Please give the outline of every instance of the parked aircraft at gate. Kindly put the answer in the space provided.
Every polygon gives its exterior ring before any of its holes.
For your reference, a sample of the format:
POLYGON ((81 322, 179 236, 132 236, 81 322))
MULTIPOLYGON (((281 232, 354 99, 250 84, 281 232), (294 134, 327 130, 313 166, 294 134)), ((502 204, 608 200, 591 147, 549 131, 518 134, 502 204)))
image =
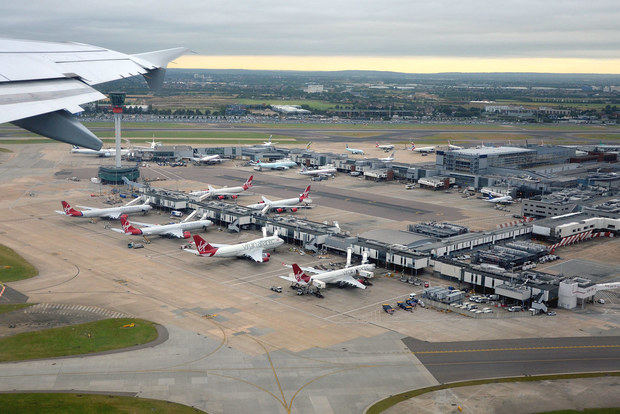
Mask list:
POLYGON ((252 185, 253 175, 248 178, 248 179, 242 186, 230 187, 224 187, 217 189, 209 185, 208 190, 191 192, 190 194, 199 196, 201 200, 209 198, 216 198, 221 200, 228 198, 236 199, 240 194, 249 189, 252 185))
POLYGON ((130 235, 136 235, 145 236, 156 235, 180 238, 191 238, 191 230, 205 229, 213 224, 210 220, 200 219, 202 220, 187 221, 193 216, 191 215, 182 222, 163 225, 134 222, 130 222, 124 213, 120 218, 122 229, 111 229, 114 231, 130 235), (134 225, 141 226, 140 228, 134 227, 134 225))
POLYGON ((75 217, 93 218, 98 217, 104 218, 117 219, 124 214, 145 213, 151 210, 153 207, 148 204, 135 204, 139 201, 143 201, 140 196, 127 204, 119 207, 103 208, 98 208, 83 206, 76 206, 79 210, 72 207, 66 201, 62 201, 63 211, 55 211, 59 214, 75 217))
POLYGON ((270 254, 265 252, 265 250, 274 250, 285 242, 279 237, 276 231, 273 236, 266 236, 266 232, 263 228, 264 237, 250 241, 233 245, 221 244, 210 244, 197 234, 193 238, 197 249, 185 249, 189 252, 199 256, 216 257, 246 257, 258 262, 268 262, 270 258, 270 254))
POLYGON ((355 155, 363 155, 366 153, 362 150, 360 149, 350 148, 347 143, 345 146, 345 148, 346 150, 351 153, 355 155))
POLYGON ((308 198, 310 189, 310 185, 308 185, 303 193, 299 195, 299 197, 272 201, 263 196, 262 199, 264 201, 254 204, 248 205, 247 207, 252 209, 261 210, 261 214, 265 214, 271 210, 281 213, 287 211, 295 212, 300 208, 308 207, 312 200, 308 198))

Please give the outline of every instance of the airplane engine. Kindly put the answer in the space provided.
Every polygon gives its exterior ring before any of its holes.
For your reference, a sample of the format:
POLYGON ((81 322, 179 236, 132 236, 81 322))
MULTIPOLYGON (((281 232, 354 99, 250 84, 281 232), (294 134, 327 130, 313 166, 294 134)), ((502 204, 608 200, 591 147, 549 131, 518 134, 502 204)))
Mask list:
POLYGON ((188 239, 191 237, 191 232, 189 231, 183 231, 183 238, 188 239))
POLYGON ((293 212, 297 212, 298 210, 298 208, 294 207, 290 210, 293 212))
POLYGON ((225 196, 221 195, 217 197, 220 201, 221 200, 225 199, 225 196))
POLYGON ((285 211, 283 210, 285 209, 280 208, 276 209, 277 214, 278 213, 281 213, 285 211))
POLYGON ((265 253, 263 254, 267 257, 270 257, 270 253, 265 253))
POLYGON ((232 199, 236 199, 239 197, 236 195, 232 195, 231 197, 232 199))
POLYGON ((264 204, 264 201, 259 201, 258 204, 264 204))
POLYGON ((269 261, 270 259, 270 254, 268 253, 263 253, 263 255, 262 262, 264 263, 269 261))

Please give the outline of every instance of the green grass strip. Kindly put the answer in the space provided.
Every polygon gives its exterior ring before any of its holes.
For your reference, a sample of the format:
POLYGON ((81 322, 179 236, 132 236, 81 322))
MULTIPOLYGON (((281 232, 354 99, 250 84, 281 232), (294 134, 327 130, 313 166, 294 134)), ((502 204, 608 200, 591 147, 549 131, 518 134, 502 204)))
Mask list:
POLYGON ((0 406, 5 413, 35 413, 58 414, 101 414, 126 413, 139 414, 143 413, 166 414, 179 414, 202 413, 203 411, 184 405, 167 401, 115 395, 67 393, 7 393, 0 395, 0 406))
POLYGON ((0 339, 0 362, 14 361, 85 354, 124 348, 151 342, 158 337, 154 322, 131 318, 121 318, 119 319, 108 319, 87 323, 18 334, 0 339), (133 323, 133 327, 123 327, 133 323))
MULTIPOLYGON (((21 303, 19 304, 0 304, 0 314, 7 313, 21 309, 34 305, 33 303, 21 303)), ((2 287, 0 287, 1 291, 2 287)))
POLYGON ((407 400, 427 393, 446 389, 479 385, 501 383, 530 382, 552 380, 574 379, 579 378, 613 377, 620 376, 620 370, 613 372, 582 373, 566 374, 559 374, 513 377, 490 379, 472 380, 449 383, 441 384, 409 391, 394 395, 379 401, 370 406, 366 411, 366 414, 378 414, 399 403, 407 400))
POLYGON ((29 278, 38 275, 38 270, 13 250, 3 245, 0 245, 0 282, 11 282, 29 278))

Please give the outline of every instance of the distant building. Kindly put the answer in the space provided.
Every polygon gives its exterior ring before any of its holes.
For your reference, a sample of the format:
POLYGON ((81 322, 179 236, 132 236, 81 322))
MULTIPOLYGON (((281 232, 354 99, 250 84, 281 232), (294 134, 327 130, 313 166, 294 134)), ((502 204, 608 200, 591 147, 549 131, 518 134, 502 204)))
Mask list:
POLYGON ((307 85, 305 89, 303 89, 304 92, 309 93, 320 93, 324 92, 324 86, 319 84, 309 84, 311 85, 307 85))

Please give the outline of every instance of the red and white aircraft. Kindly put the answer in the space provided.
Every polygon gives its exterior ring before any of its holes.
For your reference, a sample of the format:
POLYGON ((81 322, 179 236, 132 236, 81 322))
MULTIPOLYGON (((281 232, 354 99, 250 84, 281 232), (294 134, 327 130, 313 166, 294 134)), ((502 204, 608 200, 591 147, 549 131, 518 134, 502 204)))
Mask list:
POLYGON ((208 198, 216 198, 221 200, 228 198, 236 199, 240 194, 249 189, 252 185, 253 175, 248 178, 248 179, 242 186, 230 187, 223 187, 219 189, 216 189, 210 185, 208 186, 208 190, 191 192, 190 194, 199 196, 201 201, 208 198))
POLYGON ((179 238, 191 238, 191 230, 205 229, 213 224, 210 220, 200 219, 202 220, 188 221, 195 212, 187 217, 183 222, 163 225, 145 223, 129 222, 126 215, 121 215, 120 218, 122 229, 111 229, 114 231, 130 235, 136 235, 145 236, 156 235, 179 238), (134 224, 142 227, 140 229, 133 226, 134 224))
POLYGON ((66 201, 62 201, 63 211, 55 211, 59 214, 74 217, 94 218, 95 217, 117 219, 124 214, 145 213, 151 210, 153 207, 148 204, 135 204, 138 202, 143 200, 140 196, 127 204, 119 207, 103 208, 98 208, 83 206, 75 206, 82 210, 78 210, 70 206, 66 201))
POLYGON ((308 185, 303 193, 299 195, 299 197, 292 198, 273 201, 266 198, 267 197, 262 196, 262 201, 258 203, 249 205, 246 207, 253 209, 260 210, 263 215, 272 210, 276 211, 278 213, 282 213, 288 210, 292 212, 296 212, 300 208, 308 207, 312 200, 308 198, 310 189, 310 185, 308 185))
POLYGON ((313 285, 319 288, 324 288, 327 283, 334 284, 344 284, 351 285, 358 288, 366 289, 366 285, 360 282, 359 277, 367 278, 372 277, 375 268, 374 264, 368 263, 366 253, 361 264, 356 266, 350 266, 350 252, 348 258, 348 264, 345 268, 329 271, 324 271, 310 267, 306 268, 302 268, 296 264, 292 264, 293 273, 293 277, 287 276, 279 276, 283 279, 301 285, 313 285), (313 275, 309 275, 305 272, 315 273, 313 275))
POLYGON ((278 237, 277 232, 272 236, 267 236, 264 228, 264 237, 246 242, 232 245, 220 244, 215 244, 211 245, 198 235, 194 235, 193 238, 196 246, 196 250, 190 249, 185 250, 189 252, 200 256, 215 257, 246 257, 258 262, 268 262, 270 258, 270 254, 263 251, 268 250, 272 250, 283 244, 285 241, 278 237))

